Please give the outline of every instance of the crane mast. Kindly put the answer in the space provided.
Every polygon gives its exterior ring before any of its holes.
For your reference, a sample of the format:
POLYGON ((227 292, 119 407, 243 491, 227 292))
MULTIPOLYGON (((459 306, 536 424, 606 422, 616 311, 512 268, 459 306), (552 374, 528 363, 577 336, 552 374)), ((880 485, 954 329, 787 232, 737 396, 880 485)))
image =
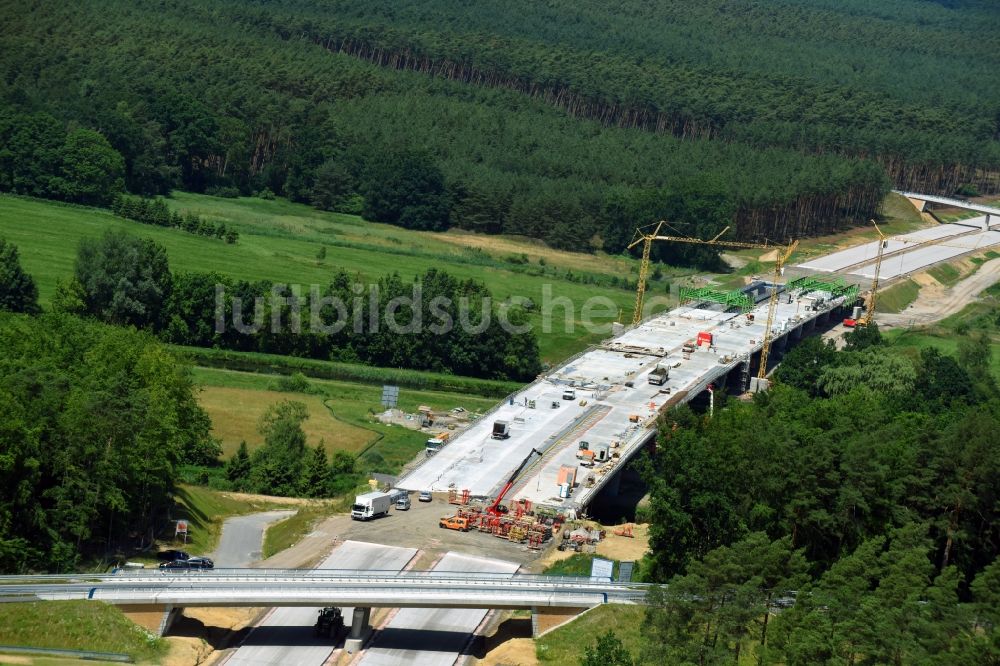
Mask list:
POLYGON ((863 326, 867 326, 874 321, 875 310, 877 298, 877 292, 879 284, 880 269, 883 257, 884 251, 887 245, 887 237, 881 231, 873 219, 871 221, 879 236, 879 245, 875 264, 871 289, 865 303, 865 312, 862 317, 858 320, 857 325, 863 326))

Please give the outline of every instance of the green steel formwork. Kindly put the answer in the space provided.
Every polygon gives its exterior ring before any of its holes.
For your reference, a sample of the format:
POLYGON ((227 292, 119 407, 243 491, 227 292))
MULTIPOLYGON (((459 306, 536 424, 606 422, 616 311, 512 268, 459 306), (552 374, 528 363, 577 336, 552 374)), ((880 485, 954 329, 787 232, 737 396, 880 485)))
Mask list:
POLYGON ((680 303, 684 303, 693 301, 718 303, 724 305, 727 309, 736 307, 742 312, 747 312, 754 308, 754 302, 747 294, 740 290, 726 291, 715 290, 707 287, 701 288, 689 288, 681 287, 680 292, 680 303))
POLYGON ((811 276, 806 276, 787 282, 786 291, 824 291, 829 292, 835 297, 845 296, 845 303, 853 302, 858 297, 859 287, 855 284, 847 284, 843 278, 839 277, 811 276))

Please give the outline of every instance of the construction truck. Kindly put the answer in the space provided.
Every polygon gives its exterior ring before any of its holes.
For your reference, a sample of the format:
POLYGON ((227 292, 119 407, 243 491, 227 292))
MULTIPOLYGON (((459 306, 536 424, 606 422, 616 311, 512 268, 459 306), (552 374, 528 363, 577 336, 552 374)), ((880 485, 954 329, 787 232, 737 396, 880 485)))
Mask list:
POLYGON ((466 532, 469 531, 468 519, 463 517, 455 516, 445 516, 440 519, 439 523, 439 527, 443 529, 448 529, 466 532))
POLYGON ((317 637, 331 638, 336 640, 345 629, 345 625, 341 609, 336 607, 325 607, 320 610, 318 614, 318 618, 314 626, 314 632, 317 637))
POLYGON ((648 376, 648 384, 655 385, 661 386, 665 384, 669 377, 669 368, 659 363, 650 373, 648 376))
POLYGON ((379 517, 388 514, 394 498, 391 494, 382 492, 371 492, 365 494, 356 496, 356 500, 352 507, 351 514, 352 519, 365 521, 370 519, 379 517))
POLYGON ((428 457, 433 455, 442 449, 447 443, 451 437, 451 433, 446 431, 439 434, 434 437, 427 440, 425 452, 428 457))
POLYGON ((510 424, 506 421, 499 420, 494 422, 491 437, 494 439, 506 439, 510 437, 510 424))

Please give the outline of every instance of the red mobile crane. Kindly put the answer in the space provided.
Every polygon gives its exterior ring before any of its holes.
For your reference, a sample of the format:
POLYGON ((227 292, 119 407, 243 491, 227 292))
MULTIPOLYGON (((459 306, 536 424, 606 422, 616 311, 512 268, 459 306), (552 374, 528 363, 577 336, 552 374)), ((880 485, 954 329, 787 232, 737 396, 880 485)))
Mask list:
POLYGON ((511 476, 494 501, 486 510, 489 515, 496 516, 502 516, 506 511, 500 508, 500 504, 506 495, 510 490, 518 477, 522 472, 535 454, 541 455, 543 453, 533 448, 529 454, 525 458, 511 476))

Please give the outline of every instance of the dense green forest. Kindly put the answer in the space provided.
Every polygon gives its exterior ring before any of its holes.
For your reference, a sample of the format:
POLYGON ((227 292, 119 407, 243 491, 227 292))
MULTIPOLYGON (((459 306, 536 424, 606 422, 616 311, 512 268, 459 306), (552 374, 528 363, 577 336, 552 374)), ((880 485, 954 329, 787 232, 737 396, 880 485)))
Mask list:
MULTIPOLYGON (((0 45, 7 56, 0 62, 0 136, 7 147, 0 156, 0 189, 81 201, 52 178, 36 178, 31 166, 38 155, 48 156, 54 173, 66 168, 51 127, 56 120, 67 134, 81 128, 98 131, 124 160, 120 176, 129 192, 151 195, 179 188, 208 193, 277 195, 416 228, 439 229, 448 226, 535 236, 561 249, 621 251, 637 225, 666 217, 690 234, 707 234, 733 223, 739 236, 776 239, 828 232, 875 216, 890 182, 876 161, 834 150, 807 149, 781 141, 753 141, 702 132, 650 132, 640 123, 624 123, 582 113, 569 114, 542 94, 401 70, 339 52, 357 26, 372 23, 371 36, 396 33, 378 28, 376 18, 352 16, 358 9, 285 3, 91 1, 70 5, 42 0, 27 7, 4 6, 0 45)), ((540 63, 577 63, 558 41, 522 42, 499 47, 510 57, 540 63)), ((615 59, 589 47, 583 70, 595 73, 602 85, 633 80, 627 51, 615 59)), ((689 85, 739 107, 738 99, 757 97, 753 84, 739 96, 693 74, 689 85)), ((850 89, 830 95, 844 133, 855 111, 834 102, 855 98, 850 89)), ((677 261, 699 257, 690 247, 657 247, 662 260, 677 261)), ((423 32, 404 30, 409 5, 400 6, 400 33, 416 39, 423 32)), ((889 104, 878 122, 892 125, 902 111, 889 104)), ((820 107, 793 87, 786 94, 808 108, 820 107)), ((484 48, 513 38, 484 39, 468 38, 484 48)), ((463 10, 447 21, 462 35, 463 10)), ((802 129, 822 125, 811 116, 792 126, 802 129)), ((435 5, 424 5, 426 17, 436 17, 435 5)), ((578 22, 567 7, 566 22, 578 22)))
POLYGON ((874 328, 849 335, 847 350, 838 352, 815 337, 804 341, 784 358, 771 391, 748 403, 731 401, 710 420, 683 408, 662 422, 658 450, 646 473, 652 485, 651 576, 672 585, 654 596, 647 622, 651 663, 736 663, 741 651, 755 651, 760 663, 884 663, 901 664, 996 663, 1000 656, 1000 619, 997 615, 997 577, 1000 571, 1000 450, 996 446, 1000 420, 1000 392, 990 371, 991 339, 976 332, 962 337, 955 358, 928 347, 915 359, 888 350, 874 328), (775 604, 786 609, 767 622, 775 604))
POLYGON ((149 544, 167 516, 179 464, 209 464, 221 453, 217 443, 209 437, 210 420, 196 403, 190 373, 149 334, 61 315, 29 316, 0 312, 0 471, 0 568, 5 572, 73 569, 87 556, 99 556, 124 546, 132 548, 149 544))
POLYGON ((384 0, 360 4, 335 0, 324 3, 284 0, 285 12, 262 8, 255 20, 289 37, 307 35, 329 48, 394 67, 431 72, 454 79, 519 90, 565 108, 573 115, 600 119, 605 124, 642 127, 685 137, 714 137, 765 146, 781 145, 813 151, 876 156, 899 185, 915 189, 954 188, 965 179, 990 188, 1000 187, 1000 127, 996 46, 1000 18, 989 2, 940 3, 898 0, 873 4, 862 0, 834 3, 824 0, 753 2, 731 0, 607 3, 558 1, 543 3, 517 1, 490 8, 479 3, 457 7, 447 2, 400 3, 384 0))

